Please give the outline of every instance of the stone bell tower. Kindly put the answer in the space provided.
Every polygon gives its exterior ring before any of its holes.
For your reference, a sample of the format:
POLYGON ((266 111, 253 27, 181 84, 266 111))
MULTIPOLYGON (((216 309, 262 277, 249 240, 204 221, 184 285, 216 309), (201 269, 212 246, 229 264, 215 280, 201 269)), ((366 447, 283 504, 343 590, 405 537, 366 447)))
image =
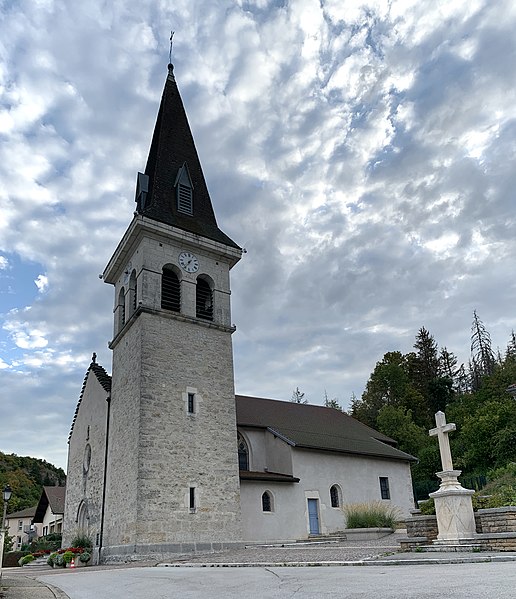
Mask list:
POLYGON ((241 249, 218 228, 205 180, 171 65, 170 64, 144 174, 138 172, 135 215, 102 275, 115 291, 112 383, 109 424, 102 549, 102 560, 162 555, 228 546, 241 541, 241 524, 232 342, 229 271, 241 258, 241 249))

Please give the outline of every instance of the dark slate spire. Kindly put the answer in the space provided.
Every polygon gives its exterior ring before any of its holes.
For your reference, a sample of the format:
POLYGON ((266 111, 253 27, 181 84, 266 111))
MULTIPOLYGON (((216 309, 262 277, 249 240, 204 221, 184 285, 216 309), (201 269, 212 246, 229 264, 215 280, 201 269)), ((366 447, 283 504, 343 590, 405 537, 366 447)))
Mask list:
POLYGON ((145 173, 148 179, 139 174, 137 190, 137 211, 145 216, 234 247, 239 246, 218 228, 211 201, 188 121, 173 73, 173 65, 169 64, 168 75, 165 85, 146 166, 145 173), (186 184, 181 204, 182 210, 178 210, 178 187, 182 182, 186 184), (191 214, 187 214, 189 202, 191 206, 191 214))

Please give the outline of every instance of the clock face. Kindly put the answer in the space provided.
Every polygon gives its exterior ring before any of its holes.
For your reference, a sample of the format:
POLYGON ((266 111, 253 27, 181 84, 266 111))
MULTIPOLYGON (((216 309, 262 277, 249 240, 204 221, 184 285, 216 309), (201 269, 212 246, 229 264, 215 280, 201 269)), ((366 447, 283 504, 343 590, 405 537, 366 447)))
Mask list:
POLYGON ((182 251, 179 256, 179 264, 186 272, 191 273, 195 273, 199 268, 199 261, 195 255, 186 251, 182 251))

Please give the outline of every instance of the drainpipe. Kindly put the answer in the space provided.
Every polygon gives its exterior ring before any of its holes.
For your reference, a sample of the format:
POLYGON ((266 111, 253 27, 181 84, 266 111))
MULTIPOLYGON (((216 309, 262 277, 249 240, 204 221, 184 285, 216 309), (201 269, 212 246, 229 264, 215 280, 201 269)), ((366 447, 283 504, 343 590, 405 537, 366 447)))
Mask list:
POLYGON ((109 433, 110 417, 111 393, 110 392, 106 399, 107 403, 106 429, 105 446, 104 467, 103 486, 102 499, 101 516, 99 540, 99 563, 101 563, 101 557, 103 545, 104 524, 105 510, 106 489, 108 458, 109 433))

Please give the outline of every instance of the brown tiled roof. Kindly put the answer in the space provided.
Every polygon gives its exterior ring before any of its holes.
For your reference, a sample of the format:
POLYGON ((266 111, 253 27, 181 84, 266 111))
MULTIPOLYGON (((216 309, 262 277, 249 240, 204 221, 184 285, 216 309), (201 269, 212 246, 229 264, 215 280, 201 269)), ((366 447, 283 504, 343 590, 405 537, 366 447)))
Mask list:
POLYGON ((69 443, 74 427, 74 426, 83 397, 90 371, 94 373, 97 379, 108 395, 111 390, 111 376, 107 374, 106 370, 103 367, 96 363, 96 354, 94 353, 92 357, 92 361, 89 366, 86 372, 81 391, 74 415, 68 439, 69 443))
POLYGON ((65 495, 66 487, 64 486, 44 486, 39 502, 36 508, 36 512, 34 516, 34 522, 42 522, 47 508, 49 505, 54 515, 60 515, 64 514, 65 495))
POLYGON ((266 428, 292 445, 297 447, 364 455, 408 461, 417 461, 414 457, 395 448, 395 441, 383 434, 363 424, 344 413, 333 408, 236 395, 237 426, 266 428))
POLYGON ((149 190, 143 209, 138 203, 136 211, 148 217, 236 248, 240 247, 219 229, 216 220, 208 190, 187 117, 173 73, 173 67, 169 64, 169 73, 165 84, 145 171, 149 178, 149 190), (177 208, 175 183, 179 171, 186 162, 193 186, 193 216, 179 212, 177 208))
POLYGON ((264 481, 279 482, 296 483, 300 481, 300 479, 290 475, 277 473, 268 472, 248 471, 241 471, 239 472, 240 480, 247 480, 264 481))
POLYGON ((27 517, 33 518, 36 512, 37 506, 33 506, 33 507, 26 508, 22 510, 8 514, 7 514, 6 518, 8 519, 25 518, 29 518, 27 517))

